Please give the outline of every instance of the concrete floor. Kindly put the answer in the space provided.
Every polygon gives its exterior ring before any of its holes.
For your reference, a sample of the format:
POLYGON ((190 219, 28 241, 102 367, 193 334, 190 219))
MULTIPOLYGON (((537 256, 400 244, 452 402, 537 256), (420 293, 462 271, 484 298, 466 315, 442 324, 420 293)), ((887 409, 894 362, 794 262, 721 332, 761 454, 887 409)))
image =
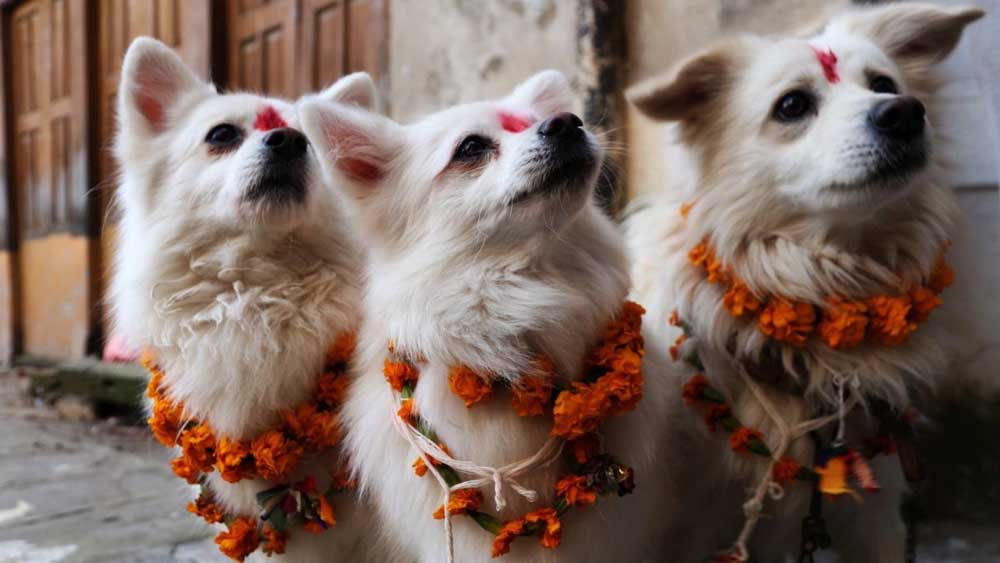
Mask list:
MULTIPOLYGON (((172 475, 167 465, 169 453, 151 439, 145 427, 124 425, 112 420, 65 420, 66 417, 86 418, 86 411, 63 404, 58 410, 25 397, 26 378, 0 372, 0 563, 53 563, 57 562, 144 563, 183 562, 213 563, 227 560, 218 553, 210 537, 214 534, 184 509, 189 494, 182 482, 172 475)), ((1000 563, 1000 528, 951 522, 925 523, 921 529, 920 561, 924 563, 1000 563)))

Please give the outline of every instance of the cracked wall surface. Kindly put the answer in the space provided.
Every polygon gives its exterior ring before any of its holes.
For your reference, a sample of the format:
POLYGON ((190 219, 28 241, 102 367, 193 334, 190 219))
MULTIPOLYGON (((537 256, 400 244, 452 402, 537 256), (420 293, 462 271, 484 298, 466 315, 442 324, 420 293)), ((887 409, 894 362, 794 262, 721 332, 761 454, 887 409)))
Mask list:
MULTIPOLYGON (((552 68, 565 72, 572 80, 578 93, 583 95, 577 76, 577 3, 565 0, 394 0, 391 4, 390 82, 392 93, 391 114, 397 119, 408 121, 453 104, 502 96, 536 71, 552 68)), ((582 108, 582 100, 578 100, 577 112, 582 108)))

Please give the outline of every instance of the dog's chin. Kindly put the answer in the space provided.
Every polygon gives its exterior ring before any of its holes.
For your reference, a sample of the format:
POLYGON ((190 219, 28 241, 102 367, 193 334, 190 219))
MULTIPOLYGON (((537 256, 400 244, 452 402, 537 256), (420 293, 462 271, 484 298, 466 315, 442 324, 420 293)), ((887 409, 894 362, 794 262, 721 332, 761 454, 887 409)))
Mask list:
POLYGON ((823 188, 824 195, 843 206, 851 204, 870 205, 891 200, 908 192, 915 182, 914 180, 927 168, 928 160, 927 153, 921 146, 904 152, 887 153, 855 178, 834 182, 823 188))
POLYGON ((557 199, 561 200, 578 195, 590 189, 598 164, 597 155, 590 151, 582 151, 569 155, 551 158, 545 167, 537 172, 514 197, 511 201, 511 205, 518 206, 529 205, 535 202, 543 202, 557 199))
POLYGON ((246 188, 240 206, 240 218, 252 227, 273 230, 285 230, 293 228, 303 220, 307 213, 307 201, 308 191, 304 178, 286 175, 265 175, 246 188))

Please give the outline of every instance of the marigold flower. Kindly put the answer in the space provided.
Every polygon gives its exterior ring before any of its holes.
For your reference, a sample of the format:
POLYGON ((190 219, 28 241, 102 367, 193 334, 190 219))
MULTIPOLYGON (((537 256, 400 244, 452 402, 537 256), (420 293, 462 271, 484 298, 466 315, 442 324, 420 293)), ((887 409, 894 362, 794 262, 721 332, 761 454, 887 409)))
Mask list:
POLYGON ((871 327, 872 333, 878 342, 887 345, 896 345, 904 342, 918 326, 907 318, 912 307, 909 296, 890 297, 886 296, 878 296, 867 300, 870 311, 871 327))
POLYGON ((722 420, 731 416, 732 412, 729 405, 722 403, 716 403, 711 405, 705 414, 705 421, 710 431, 715 431, 718 423, 722 420))
MULTIPOLYGON (((413 463, 412 466, 418 477, 423 477, 427 471, 427 467, 422 457, 418 457, 413 463)), ((427 457, 433 466, 440 466, 442 463, 433 457, 428 455, 427 457)), ((448 449, 444 444, 438 443, 438 447, 446 454, 451 455, 448 449)))
POLYGON ((307 520, 303 525, 303 530, 310 533, 315 534, 323 533, 326 529, 321 522, 317 520, 307 520))
MULTIPOLYGON (((460 489, 450 493, 448 503, 448 511, 450 515, 456 515, 478 510, 482 504, 483 496, 481 492, 475 489, 460 489)), ((433 519, 444 519, 444 507, 442 504, 433 514, 433 519)))
POLYGON ((171 468, 175 475, 183 479, 190 484, 197 484, 202 473, 197 465, 185 456, 181 455, 170 462, 171 468))
POLYGON ((475 372, 462 364, 451 368, 448 377, 449 387, 452 392, 464 400, 466 408, 478 403, 491 397, 493 393, 493 389, 490 383, 486 381, 475 372))
POLYGON ((801 469, 801 465, 792 459, 785 457, 787 458, 781 458, 774 466, 772 473, 772 477, 775 482, 782 484, 790 481, 796 478, 801 469))
POLYGON ((588 434, 573 440, 569 441, 567 445, 575 460, 578 464, 583 465, 596 456, 599 452, 599 441, 596 435, 592 434, 588 434))
POLYGON ((536 416, 544 414, 546 406, 549 404, 552 393, 553 386, 550 380, 542 376, 532 376, 524 378, 517 386, 512 388, 512 405, 516 413, 520 416, 536 416))
POLYGON ((263 542, 261 547, 265 555, 269 556, 277 554, 281 554, 285 553, 287 539, 287 535, 283 532, 277 530, 269 524, 265 524, 262 530, 262 538, 263 542))
POLYGON ((319 411, 315 404, 305 403, 292 410, 283 412, 282 417, 288 433, 297 440, 303 443, 312 450, 319 450, 336 445, 341 439, 341 431, 337 414, 331 411, 319 411))
POLYGON ((735 317, 740 317, 749 312, 756 312, 761 307, 762 303, 741 280, 733 280, 724 296, 723 300, 725 308, 735 317))
POLYGON ((861 343, 864 339, 866 329, 869 323, 868 308, 864 303, 847 301, 839 298, 832 298, 827 301, 827 307, 823 312, 823 317, 818 327, 820 337, 826 344, 835 349, 851 348, 861 343))
POLYGON ((588 486, 586 477, 578 475, 567 475, 558 481, 555 486, 556 495, 564 499, 569 506, 593 504, 597 499, 597 491, 593 488, 588 486))
POLYGON ((397 416, 406 423, 412 425, 416 423, 414 412, 413 399, 411 398, 401 400, 400 407, 397 412, 397 416))
POLYGON ((758 316, 758 326, 761 331, 773 338, 797 346, 804 345, 808 334, 814 330, 816 318, 815 310, 812 305, 802 302, 791 302, 781 298, 771 298, 758 316))
POLYGON ((331 486, 336 490, 340 491, 342 490, 353 489, 357 487, 357 483, 355 479, 351 478, 351 473, 347 470, 343 468, 332 473, 331 486))
POLYGON ((327 351, 326 358, 326 365, 330 367, 337 367, 347 363, 351 358, 354 352, 356 344, 356 335, 352 332, 346 332, 339 335, 327 351))
POLYGON ((918 322, 925 322, 929 317, 931 312, 942 304, 942 300, 938 296, 938 295, 928 288, 920 286, 912 288, 909 294, 912 306, 910 313, 911 320, 918 322))
POLYGON ((677 309, 673 309, 668 319, 668 323, 673 326, 680 327, 682 323, 677 309))
POLYGON ((170 447, 177 445, 177 440, 182 424, 182 409, 165 399, 160 399, 154 402, 152 415, 147 421, 154 436, 159 442, 165 446, 170 447))
POLYGON ((336 521, 333 509, 333 505, 329 501, 324 495, 318 495, 318 507, 316 507, 316 513, 321 523, 327 528, 336 524, 336 521))
POLYGON ((698 373, 682 386, 682 396, 686 404, 694 404, 702 400, 704 391, 709 387, 709 383, 706 377, 703 373, 698 373))
POLYGON ((215 460, 214 455, 216 440, 209 426, 205 424, 199 424, 185 430, 182 434, 180 440, 180 445, 182 449, 182 455, 187 459, 189 464, 200 472, 206 473, 212 471, 215 460))
POLYGON ((735 452, 745 452, 753 441, 762 441, 762 436, 759 431, 745 427, 740 427, 730 434, 729 443, 731 450, 735 452))
POLYGON ((151 352, 143 351, 143 359, 140 360, 150 374, 150 378, 147 385, 147 397, 154 400, 159 400, 164 399, 164 385, 163 380, 165 376, 163 371, 159 369, 151 359, 148 360, 145 358, 146 354, 151 354, 151 352))
POLYGON ((928 281, 928 288, 935 293, 940 294, 946 288, 953 284, 954 280, 954 272, 946 262, 943 256, 940 256, 934 269, 930 275, 928 281))
POLYGON ((241 516, 230 522, 226 531, 221 532, 216 536, 215 541, 222 553, 235 560, 242 561, 250 554, 258 548, 260 540, 256 525, 253 519, 249 517, 241 516))
POLYGON ((552 508, 542 508, 525 514, 524 520, 526 524, 545 523, 540 541, 541 545, 546 548, 553 548, 558 547, 561 542, 561 523, 558 517, 556 510, 552 508))
POLYGON ((295 442, 287 439, 282 432, 273 429, 264 432, 256 437, 251 444, 251 451, 254 457, 258 475, 263 479, 271 481, 282 481, 297 464, 303 452, 302 446, 295 442))
POLYGON ((673 361, 678 361, 680 357, 681 346, 688 340, 688 334, 680 334, 676 339, 674 343, 669 350, 670 355, 673 361))
POLYGON ((188 503, 187 510, 193 514, 202 518, 208 523, 219 523, 223 521, 224 513, 221 507, 215 503, 214 497, 208 491, 202 491, 195 501, 188 503))
POLYGON ((223 437, 218 440, 216 450, 216 468, 219 472, 221 477, 227 482, 234 483, 251 476, 254 470, 254 461, 251 455, 249 447, 243 442, 223 437))
POLYGON ((384 362, 383 374, 392 388, 397 392, 402 391, 404 385, 408 383, 416 383, 419 374, 414 366, 407 361, 394 362, 387 359, 384 362))
POLYGON ((316 394, 316 398, 321 402, 330 407, 335 407, 342 404, 346 397, 349 384, 349 379, 345 376, 332 373, 325 373, 319 377, 316 394))
POLYGON ((428 469, 422 457, 418 457, 412 464, 412 467, 415 473, 418 477, 422 477, 427 474, 428 469))
POLYGON ((712 253, 706 241, 702 241, 695 246, 689 251, 688 256, 689 262, 696 267, 707 267, 708 263, 713 259, 712 253))
POLYGON ((517 537, 523 535, 525 531, 525 521, 522 519, 517 519, 505 523, 496 535, 492 547, 492 557, 496 558, 509 552, 510 546, 517 537))
POLYGON ((578 383, 574 385, 575 391, 565 390, 559 393, 553 408, 553 424, 552 435, 561 437, 568 440, 576 438, 595 431, 611 407, 610 399, 602 386, 590 386, 578 383))

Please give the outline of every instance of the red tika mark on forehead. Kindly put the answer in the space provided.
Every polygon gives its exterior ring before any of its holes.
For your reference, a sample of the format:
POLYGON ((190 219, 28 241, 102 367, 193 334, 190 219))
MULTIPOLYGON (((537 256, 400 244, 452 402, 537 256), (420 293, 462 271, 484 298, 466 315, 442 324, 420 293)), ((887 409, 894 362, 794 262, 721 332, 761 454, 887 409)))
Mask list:
POLYGON ((261 131, 268 131, 273 129, 287 127, 287 122, 281 116, 274 107, 268 106, 259 112, 254 123, 254 129, 261 131))
POLYGON ((834 84, 838 83, 840 79, 837 69, 837 64, 838 60, 834 52, 829 48, 825 51, 813 46, 812 48, 822 68, 825 76, 829 83, 834 84))
POLYGON ((512 113, 504 111, 500 111, 498 114, 502 128, 506 131, 514 133, 519 133, 525 130, 531 126, 532 120, 525 117, 516 115, 512 113))

